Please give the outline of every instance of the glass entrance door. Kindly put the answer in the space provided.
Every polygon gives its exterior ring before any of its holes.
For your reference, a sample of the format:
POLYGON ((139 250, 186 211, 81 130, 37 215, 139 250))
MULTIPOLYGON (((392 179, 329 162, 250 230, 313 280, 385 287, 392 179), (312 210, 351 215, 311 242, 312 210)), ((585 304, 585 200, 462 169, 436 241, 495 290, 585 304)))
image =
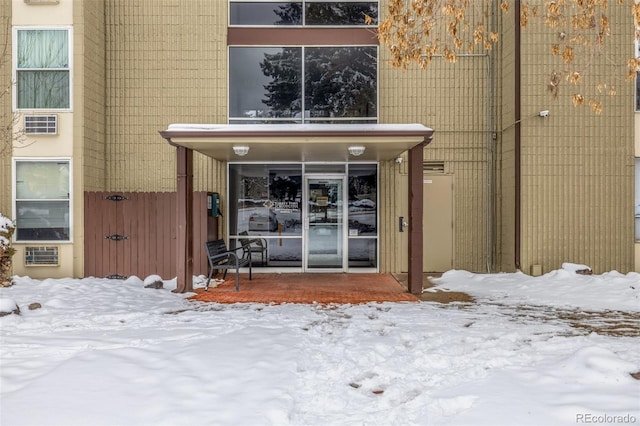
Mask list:
POLYGON ((346 236, 344 223, 345 175, 323 176, 306 175, 305 179, 306 199, 306 209, 304 213, 305 243, 305 271, 312 271, 341 272, 345 271, 345 254, 346 236))

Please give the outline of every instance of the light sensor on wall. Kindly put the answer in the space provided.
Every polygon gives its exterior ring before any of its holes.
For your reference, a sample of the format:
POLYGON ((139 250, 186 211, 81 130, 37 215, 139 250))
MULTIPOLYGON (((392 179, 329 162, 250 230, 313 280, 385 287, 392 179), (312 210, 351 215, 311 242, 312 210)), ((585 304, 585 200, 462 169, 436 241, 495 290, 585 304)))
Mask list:
POLYGON ((350 146, 349 148, 348 146, 348 151, 351 155, 355 156, 359 156, 363 154, 365 150, 365 147, 363 146, 350 146))
POLYGON ((249 150, 249 146, 233 146, 233 150, 236 155, 240 156, 244 156, 248 154, 249 150))

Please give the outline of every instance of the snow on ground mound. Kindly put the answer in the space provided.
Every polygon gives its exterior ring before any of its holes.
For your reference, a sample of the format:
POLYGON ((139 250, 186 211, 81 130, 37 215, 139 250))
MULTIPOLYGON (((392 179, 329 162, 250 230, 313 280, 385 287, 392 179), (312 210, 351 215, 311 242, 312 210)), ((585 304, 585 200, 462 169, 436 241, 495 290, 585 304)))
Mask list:
POLYGON ((509 304, 547 305, 557 307, 590 310, 616 310, 636 312, 640 311, 640 273, 631 272, 625 275, 614 270, 600 275, 582 275, 574 272, 589 266, 573 264, 566 264, 568 268, 552 271, 538 278, 521 273, 476 274, 461 270, 452 270, 445 273, 439 278, 433 278, 432 281, 440 288, 452 291, 461 291, 469 294, 480 301, 484 300, 509 304))

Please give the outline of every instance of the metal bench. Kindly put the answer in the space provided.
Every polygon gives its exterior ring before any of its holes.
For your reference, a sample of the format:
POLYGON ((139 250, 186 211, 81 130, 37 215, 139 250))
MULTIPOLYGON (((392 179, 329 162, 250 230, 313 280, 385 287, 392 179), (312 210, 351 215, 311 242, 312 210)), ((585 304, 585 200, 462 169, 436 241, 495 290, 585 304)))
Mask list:
POLYGON ((249 271, 249 279, 252 280, 251 259, 251 253, 242 245, 232 250, 228 250, 223 239, 206 241, 205 248, 210 268, 209 274, 205 286, 205 291, 207 291, 212 277, 215 270, 224 270, 223 279, 226 279, 227 270, 231 269, 235 269, 235 285, 236 291, 239 291, 239 269, 248 265, 249 271), (242 249, 242 254, 240 257, 236 252, 242 249))

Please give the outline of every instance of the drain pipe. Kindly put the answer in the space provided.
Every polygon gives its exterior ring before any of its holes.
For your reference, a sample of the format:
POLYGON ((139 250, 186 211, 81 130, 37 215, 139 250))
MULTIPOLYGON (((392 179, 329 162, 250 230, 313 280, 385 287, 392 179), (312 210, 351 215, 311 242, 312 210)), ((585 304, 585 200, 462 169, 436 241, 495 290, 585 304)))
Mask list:
POLYGON ((515 24, 515 62, 514 67, 515 79, 515 89, 514 112, 515 116, 514 141, 515 169, 515 208, 514 212, 515 216, 514 221, 514 262, 516 270, 521 270, 521 48, 520 1, 518 0, 514 2, 515 4, 515 10, 514 14, 515 24))
MULTIPOLYGON (((485 214, 486 218, 485 223, 485 247, 486 265, 487 273, 491 273, 494 260, 494 244, 493 240, 495 233, 494 189, 494 181, 495 129, 495 83, 494 79, 495 75, 495 65, 494 56, 488 51, 487 58, 486 77, 487 83, 486 124, 486 153, 487 157, 486 162, 486 205, 485 214)), ((492 2, 491 9, 491 27, 494 31, 497 25, 496 18, 496 10, 497 6, 496 2, 492 2)))

